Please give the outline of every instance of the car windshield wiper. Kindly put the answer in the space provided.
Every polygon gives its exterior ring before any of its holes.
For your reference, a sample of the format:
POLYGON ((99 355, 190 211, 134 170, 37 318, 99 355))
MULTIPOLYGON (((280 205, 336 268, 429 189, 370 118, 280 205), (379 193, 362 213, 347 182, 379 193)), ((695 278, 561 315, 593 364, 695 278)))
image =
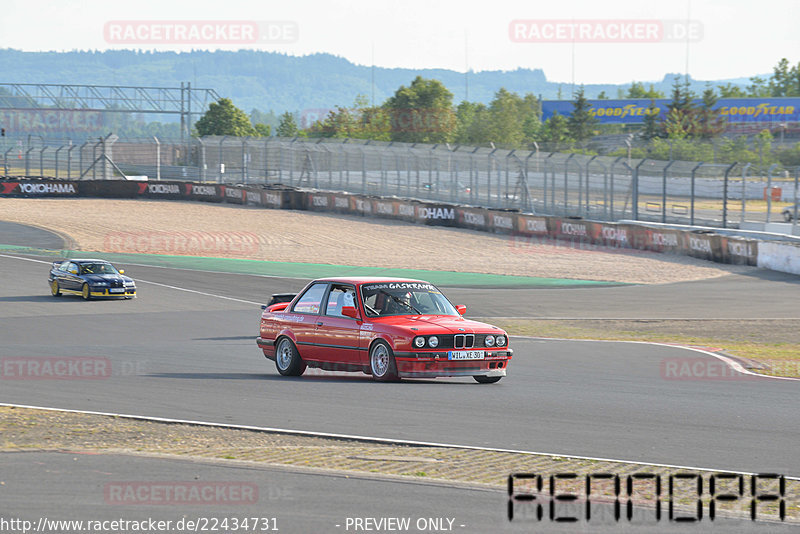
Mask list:
POLYGON ((384 290, 380 290, 380 292, 388 296, 400 304, 405 306, 413 311, 419 315, 424 315, 419 310, 409 303, 404 301, 398 297, 389 293, 384 290))

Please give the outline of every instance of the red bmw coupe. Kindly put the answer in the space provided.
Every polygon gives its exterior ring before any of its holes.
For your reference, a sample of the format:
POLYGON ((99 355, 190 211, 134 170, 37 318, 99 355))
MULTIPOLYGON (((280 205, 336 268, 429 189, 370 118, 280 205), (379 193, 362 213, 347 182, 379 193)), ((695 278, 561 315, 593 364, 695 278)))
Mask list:
POLYGON ((267 358, 275 361, 278 372, 286 376, 299 376, 308 366, 329 370, 361 371, 380 381, 396 380, 400 378, 424 378, 458 376, 472 376, 478 383, 494 383, 506 375, 508 363, 512 356, 506 332, 497 327, 463 318, 467 306, 455 306, 433 285, 422 280, 356 277, 320 279, 311 282, 297 295, 280 294, 276 300, 291 300, 264 306, 257 343, 267 358))

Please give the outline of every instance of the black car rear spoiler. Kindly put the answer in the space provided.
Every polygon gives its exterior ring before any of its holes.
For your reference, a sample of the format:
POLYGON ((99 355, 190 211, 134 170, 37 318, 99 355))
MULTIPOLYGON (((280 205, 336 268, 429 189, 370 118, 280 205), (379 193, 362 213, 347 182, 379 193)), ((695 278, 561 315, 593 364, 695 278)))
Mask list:
POLYGON ((289 293, 280 293, 278 294, 273 294, 268 304, 262 305, 262 309, 277 303, 291 302, 297 294, 289 293))

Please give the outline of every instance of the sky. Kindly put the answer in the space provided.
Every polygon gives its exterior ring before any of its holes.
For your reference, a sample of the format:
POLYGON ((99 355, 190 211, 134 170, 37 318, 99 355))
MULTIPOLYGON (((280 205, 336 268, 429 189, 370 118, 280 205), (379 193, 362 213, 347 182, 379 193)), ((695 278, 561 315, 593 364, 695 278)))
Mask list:
POLYGON ((542 69, 550 81, 587 84, 661 80, 666 73, 686 73, 699 80, 715 80, 768 74, 783 56, 793 64, 800 62, 800 32, 797 28, 798 0, 605 0, 492 1, 473 3, 449 1, 313 0, 250 0, 134 1, 4 0, 0 28, 0 47, 34 51, 129 49, 188 51, 192 49, 258 49, 296 55, 326 53, 341 56, 357 64, 417 69, 440 68, 464 71, 542 69), (170 39, 182 30, 183 39, 170 39))

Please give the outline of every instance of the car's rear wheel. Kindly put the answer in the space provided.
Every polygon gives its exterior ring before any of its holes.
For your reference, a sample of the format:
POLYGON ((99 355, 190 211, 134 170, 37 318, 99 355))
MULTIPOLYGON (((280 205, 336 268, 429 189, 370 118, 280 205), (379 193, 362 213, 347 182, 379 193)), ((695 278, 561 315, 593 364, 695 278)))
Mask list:
POLYGON ((485 384, 489 384, 498 382, 502 377, 500 376, 485 376, 479 375, 481 376, 473 376, 473 377, 478 383, 485 384))
POLYGON ((398 376, 395 359, 391 349, 384 341, 378 341, 371 347, 369 358, 372 375, 375 380, 382 381, 394 381, 398 380, 398 376))
POLYGON ((51 283, 50 285, 51 289, 51 292, 54 297, 58 297, 62 295, 58 282, 55 278, 51 283))
POLYGON ((83 299, 86 300, 91 300, 91 294, 89 285, 85 282, 82 287, 81 294, 83 299))
POLYGON ((783 212, 783 217, 785 222, 791 222, 792 220, 792 214, 790 211, 787 211, 783 212))
POLYGON ((278 342, 276 348, 276 356, 275 360, 277 369, 280 374, 284 376, 299 376, 305 371, 306 365, 300 356, 293 342, 288 337, 282 337, 278 342))

